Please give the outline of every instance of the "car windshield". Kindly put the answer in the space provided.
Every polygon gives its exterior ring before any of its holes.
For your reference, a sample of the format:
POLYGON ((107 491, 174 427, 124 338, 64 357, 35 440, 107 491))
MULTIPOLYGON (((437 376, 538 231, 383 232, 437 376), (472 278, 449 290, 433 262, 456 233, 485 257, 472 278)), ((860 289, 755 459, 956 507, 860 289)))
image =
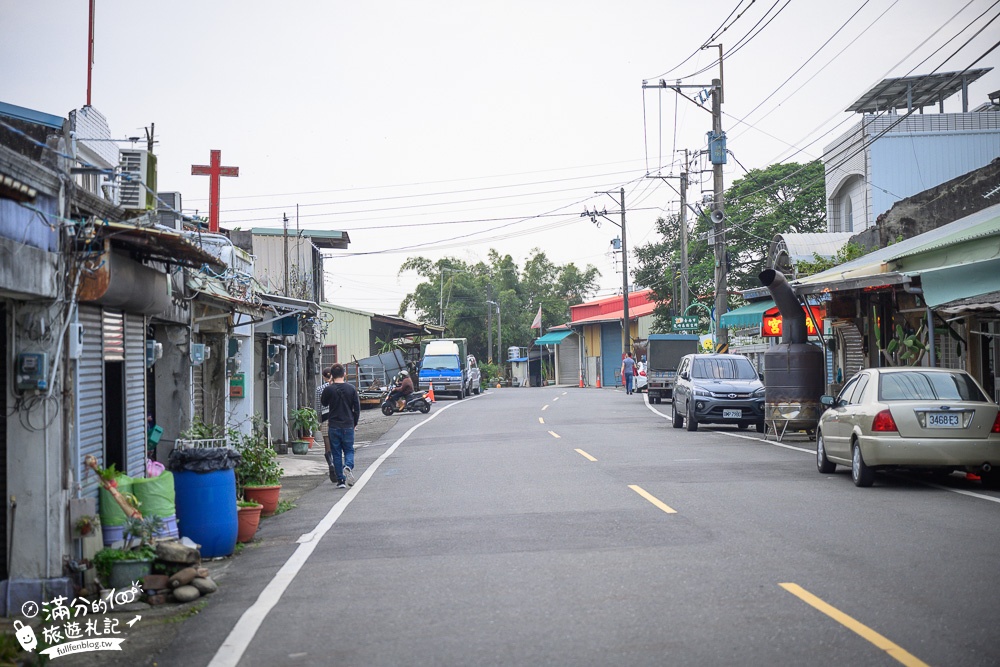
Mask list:
POLYGON ((749 360, 742 358, 704 358, 702 359, 695 359, 692 372, 692 377, 700 379, 742 379, 749 380, 758 378, 757 374, 749 360))
POLYGON ((970 376, 964 373, 954 373, 907 371, 903 372, 885 373, 880 376, 879 397, 880 401, 927 400, 957 400, 983 402, 987 400, 970 376))
POLYGON ((423 357, 422 365, 422 369, 427 370, 456 370, 460 369, 458 357, 453 355, 431 355, 423 357))

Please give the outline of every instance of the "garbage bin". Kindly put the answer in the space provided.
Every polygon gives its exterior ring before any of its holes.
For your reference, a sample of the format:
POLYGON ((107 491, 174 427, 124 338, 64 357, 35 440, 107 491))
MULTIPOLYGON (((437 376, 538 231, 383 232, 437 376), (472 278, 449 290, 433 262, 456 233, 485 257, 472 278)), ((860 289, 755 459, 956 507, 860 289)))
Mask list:
POLYGON ((236 496, 235 466, 240 461, 240 455, 227 447, 199 449, 174 449, 169 455, 168 468, 173 474, 174 480, 176 513, 180 536, 189 538, 201 546, 200 552, 203 559, 231 555, 235 549, 238 528, 236 496))

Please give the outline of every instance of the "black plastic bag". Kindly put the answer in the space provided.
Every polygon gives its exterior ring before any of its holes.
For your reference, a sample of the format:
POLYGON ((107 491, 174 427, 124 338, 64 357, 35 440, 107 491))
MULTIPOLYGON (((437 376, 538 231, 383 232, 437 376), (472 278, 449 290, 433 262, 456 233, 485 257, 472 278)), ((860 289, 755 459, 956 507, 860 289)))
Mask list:
POLYGON ((169 453, 167 468, 172 472, 180 472, 184 471, 205 473, 235 468, 241 461, 241 455, 233 449, 226 447, 209 448, 175 449, 169 453))

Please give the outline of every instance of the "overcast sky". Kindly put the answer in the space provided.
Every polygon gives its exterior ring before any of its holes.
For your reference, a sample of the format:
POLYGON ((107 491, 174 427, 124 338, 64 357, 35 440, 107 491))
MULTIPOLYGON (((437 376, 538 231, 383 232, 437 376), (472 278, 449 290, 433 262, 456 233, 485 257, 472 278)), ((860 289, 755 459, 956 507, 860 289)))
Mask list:
MULTIPOLYGON (((346 230, 353 243, 326 263, 330 302, 373 312, 395 312, 416 276, 396 273, 407 256, 484 258, 491 247, 522 261, 537 246, 558 263, 594 264, 602 273, 600 296, 612 294, 623 282, 609 245, 620 230, 606 221, 599 229, 581 214, 585 207, 605 209, 618 222, 616 201, 595 191, 626 189, 628 245, 650 242, 655 218, 677 210, 676 180, 646 177, 679 174, 674 150, 703 151, 711 114, 668 91, 642 90, 643 79, 708 85, 718 74, 718 49, 698 50, 714 33, 725 48, 723 125, 734 158, 725 168, 727 185, 751 168, 821 157, 823 147, 858 119, 844 110, 882 78, 1000 65, 1000 49, 975 62, 1000 39, 997 0, 742 0, 596 2, 588 0, 431 1, 383 0, 379 2, 218 0, 151 2, 97 0, 93 106, 107 117, 114 137, 143 136, 143 128, 155 123, 160 191, 182 191, 186 212, 207 214, 208 178, 190 175, 191 164, 208 164, 210 149, 221 149, 223 164, 240 167, 240 177, 222 179, 223 227, 281 227, 283 213, 299 228, 346 230)), ((0 101, 63 116, 86 103, 87 0, 0 0, 0 101)), ((971 108, 1000 88, 1000 71, 992 71, 970 87, 971 108)), ((709 173, 702 184, 694 177, 691 200, 712 188, 709 173)), ((957 96, 946 103, 946 111, 961 111, 957 96)))

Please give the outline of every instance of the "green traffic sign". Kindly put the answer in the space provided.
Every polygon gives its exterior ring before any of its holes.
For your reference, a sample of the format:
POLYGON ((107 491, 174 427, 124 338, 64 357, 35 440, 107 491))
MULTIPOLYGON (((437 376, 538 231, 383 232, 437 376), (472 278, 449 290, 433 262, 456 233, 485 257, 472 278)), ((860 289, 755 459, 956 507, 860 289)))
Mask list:
POLYGON ((699 316, 680 316, 674 318, 674 325, 675 329, 684 330, 696 330, 700 329, 699 316))

